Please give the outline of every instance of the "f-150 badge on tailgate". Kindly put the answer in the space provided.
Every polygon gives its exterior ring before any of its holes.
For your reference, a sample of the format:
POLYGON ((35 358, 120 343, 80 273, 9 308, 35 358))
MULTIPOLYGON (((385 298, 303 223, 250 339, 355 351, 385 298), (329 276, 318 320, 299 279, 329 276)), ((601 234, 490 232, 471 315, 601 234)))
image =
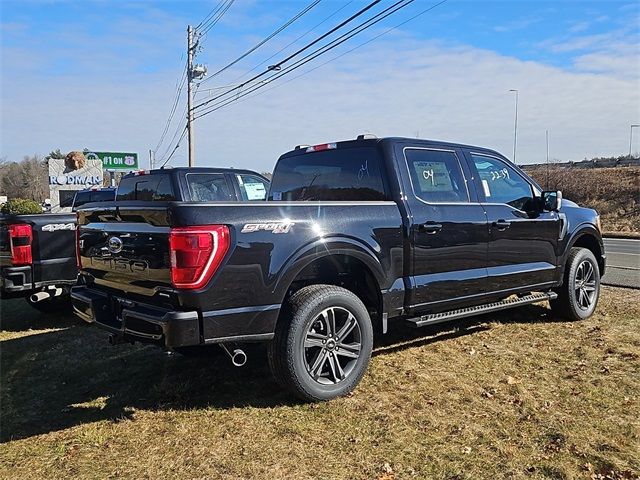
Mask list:
POLYGON ((284 222, 280 223, 267 223, 245 224, 240 233, 251 233, 261 231, 270 231, 275 234, 288 233, 295 224, 296 223, 290 222, 284 222))

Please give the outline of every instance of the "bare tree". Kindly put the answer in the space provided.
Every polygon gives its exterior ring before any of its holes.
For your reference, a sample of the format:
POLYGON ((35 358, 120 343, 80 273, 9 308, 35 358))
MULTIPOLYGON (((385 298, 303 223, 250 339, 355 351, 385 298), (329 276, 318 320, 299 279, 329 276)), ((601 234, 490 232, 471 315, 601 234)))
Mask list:
POLYGON ((32 199, 38 202, 43 201, 48 195, 47 164, 42 158, 37 155, 25 156, 21 162, 0 162, 0 193, 11 198, 23 198, 32 199))

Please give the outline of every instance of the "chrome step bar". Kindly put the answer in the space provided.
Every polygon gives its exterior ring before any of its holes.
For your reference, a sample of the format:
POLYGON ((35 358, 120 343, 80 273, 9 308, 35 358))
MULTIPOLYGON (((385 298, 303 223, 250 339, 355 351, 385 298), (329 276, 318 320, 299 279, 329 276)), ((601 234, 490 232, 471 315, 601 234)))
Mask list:
POLYGON ((425 315, 420 317, 412 318, 405 320, 413 327, 421 327, 477 315, 540 302, 557 299, 557 294, 554 292, 546 292, 544 293, 535 293, 520 297, 512 298, 492 303, 444 312, 425 315))

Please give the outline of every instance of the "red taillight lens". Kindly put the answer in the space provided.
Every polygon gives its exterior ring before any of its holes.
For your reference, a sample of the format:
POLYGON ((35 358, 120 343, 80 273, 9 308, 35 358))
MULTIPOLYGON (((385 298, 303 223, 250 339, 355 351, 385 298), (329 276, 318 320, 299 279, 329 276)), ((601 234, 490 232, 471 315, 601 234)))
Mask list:
POLYGON ((171 264, 171 279, 174 286, 181 289, 198 289, 206 285, 218 268, 229 248, 230 238, 228 227, 223 225, 171 228, 169 240, 171 264))
POLYGON ((31 225, 23 224, 16 224, 14 225, 9 225, 8 229, 10 241, 12 265, 17 266, 33 264, 32 249, 31 245, 33 238, 32 229, 31 225))
POLYGON ((336 149, 338 144, 334 143, 328 143, 326 144, 321 144, 308 147, 306 150, 306 153, 323 151, 331 149, 336 149))

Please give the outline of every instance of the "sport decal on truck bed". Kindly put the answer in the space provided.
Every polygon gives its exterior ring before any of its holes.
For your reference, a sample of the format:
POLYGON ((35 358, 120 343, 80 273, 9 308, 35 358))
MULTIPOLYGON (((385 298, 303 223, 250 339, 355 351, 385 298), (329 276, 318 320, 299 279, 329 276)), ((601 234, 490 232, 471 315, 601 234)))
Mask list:
POLYGON ((296 223, 290 222, 285 222, 281 223, 267 223, 245 224, 240 233, 251 233, 263 230, 264 231, 270 231, 275 234, 288 233, 295 224, 296 223))

